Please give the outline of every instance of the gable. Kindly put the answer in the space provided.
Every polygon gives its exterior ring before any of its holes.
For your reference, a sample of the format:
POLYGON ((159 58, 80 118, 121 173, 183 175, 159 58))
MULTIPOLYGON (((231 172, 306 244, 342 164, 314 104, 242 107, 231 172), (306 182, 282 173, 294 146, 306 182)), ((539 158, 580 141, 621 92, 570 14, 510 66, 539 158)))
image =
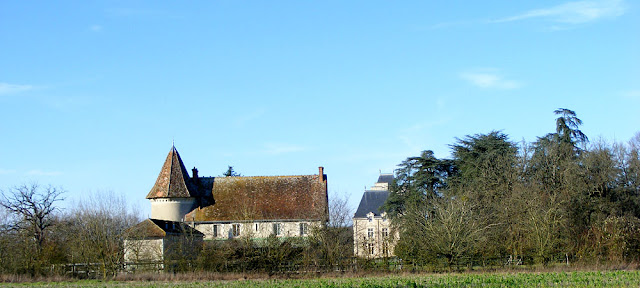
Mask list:
POLYGON ((145 220, 126 230, 127 238, 131 239, 148 238, 161 238, 166 236, 166 232, 153 222, 152 219, 145 219, 145 220))

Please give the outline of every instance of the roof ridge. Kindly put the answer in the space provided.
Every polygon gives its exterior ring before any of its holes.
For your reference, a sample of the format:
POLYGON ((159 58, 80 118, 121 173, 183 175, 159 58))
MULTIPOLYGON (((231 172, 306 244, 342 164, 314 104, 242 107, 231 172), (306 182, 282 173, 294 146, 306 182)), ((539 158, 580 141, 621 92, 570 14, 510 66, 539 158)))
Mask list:
POLYGON ((318 176, 318 174, 310 174, 308 175, 266 175, 246 176, 218 176, 213 178, 276 178, 295 177, 303 177, 318 176))

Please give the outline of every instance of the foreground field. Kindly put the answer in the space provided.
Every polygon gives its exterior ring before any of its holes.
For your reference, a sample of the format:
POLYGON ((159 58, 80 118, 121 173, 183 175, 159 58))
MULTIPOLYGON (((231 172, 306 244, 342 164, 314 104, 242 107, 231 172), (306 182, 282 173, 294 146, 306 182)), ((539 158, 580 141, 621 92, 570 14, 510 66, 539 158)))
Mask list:
POLYGON ((219 281, 165 282, 129 282, 107 281, 88 281, 41 283, 22 283, 0 284, 4 287, 152 287, 301 287, 640 287, 640 271, 598 271, 594 272, 556 272, 534 273, 495 273, 473 274, 445 274, 400 276, 394 275, 386 277, 344 278, 326 278, 295 280, 253 280, 219 281))

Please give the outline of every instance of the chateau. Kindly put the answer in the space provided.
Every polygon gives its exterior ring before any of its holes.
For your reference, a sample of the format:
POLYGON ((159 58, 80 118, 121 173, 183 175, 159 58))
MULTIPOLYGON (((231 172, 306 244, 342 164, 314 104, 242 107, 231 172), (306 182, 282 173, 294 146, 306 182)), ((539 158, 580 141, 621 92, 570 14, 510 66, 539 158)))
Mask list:
POLYGON ((381 174, 377 181, 371 189, 365 191, 353 219, 354 256, 358 257, 369 258, 389 257, 394 256, 393 250, 398 236, 391 231, 391 221, 386 217, 386 213, 381 211, 381 208, 389 196, 389 185, 393 183, 393 174, 381 174))
POLYGON ((220 240, 247 237, 254 239, 262 239, 273 235, 277 237, 306 237, 313 226, 318 226, 328 221, 328 207, 327 178, 323 167, 319 167, 317 175, 229 177, 199 177, 197 168, 193 167, 191 177, 174 145, 169 152, 154 185, 146 197, 151 203, 151 218, 140 223, 130 229, 136 236, 125 241, 125 261, 130 262, 163 260, 171 245, 176 245, 176 239, 188 234, 193 238, 203 240, 220 240))

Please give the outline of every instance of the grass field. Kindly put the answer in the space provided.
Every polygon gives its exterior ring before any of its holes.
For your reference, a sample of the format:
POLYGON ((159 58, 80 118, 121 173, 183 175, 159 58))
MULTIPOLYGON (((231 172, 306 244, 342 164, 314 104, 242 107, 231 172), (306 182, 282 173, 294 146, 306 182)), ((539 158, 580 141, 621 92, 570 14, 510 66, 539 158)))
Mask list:
POLYGON ((439 287, 640 287, 640 271, 597 271, 593 272, 558 272, 528 273, 502 273, 407 275, 403 276, 393 275, 386 277, 343 278, 294 279, 284 280, 252 280, 218 281, 161 282, 143 282, 105 281, 87 280, 71 282, 31 283, 10 283, 0 284, 3 287, 302 287, 439 287))

